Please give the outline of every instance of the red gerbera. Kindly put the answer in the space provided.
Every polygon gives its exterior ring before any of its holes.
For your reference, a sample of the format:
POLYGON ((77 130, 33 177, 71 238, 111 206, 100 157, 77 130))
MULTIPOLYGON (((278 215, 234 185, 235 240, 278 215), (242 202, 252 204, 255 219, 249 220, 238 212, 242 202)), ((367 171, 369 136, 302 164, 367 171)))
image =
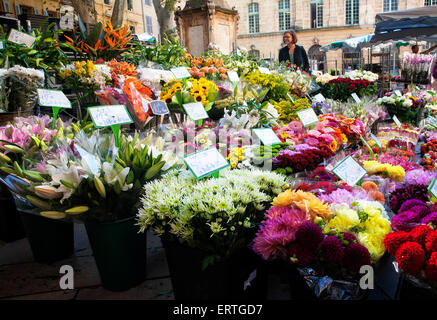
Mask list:
POLYGON ((413 274, 415 274, 421 270, 425 262, 425 252, 420 244, 413 242, 405 242, 400 246, 396 252, 395 256, 399 266, 403 271, 413 274))

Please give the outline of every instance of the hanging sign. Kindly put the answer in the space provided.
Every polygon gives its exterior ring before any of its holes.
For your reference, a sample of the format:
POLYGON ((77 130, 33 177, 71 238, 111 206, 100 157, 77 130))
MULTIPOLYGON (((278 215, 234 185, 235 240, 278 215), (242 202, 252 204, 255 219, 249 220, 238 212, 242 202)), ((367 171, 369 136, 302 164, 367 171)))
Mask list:
POLYGON ((154 100, 149 103, 150 106, 154 115, 162 115, 169 114, 169 110, 166 103, 164 101, 158 100, 154 100))
POLYGON ((197 179, 200 179, 217 172, 229 166, 229 164, 222 154, 214 146, 205 150, 188 155, 184 157, 184 161, 187 166, 197 179))
POLYGON ((252 129, 252 131, 261 141, 264 145, 272 145, 281 143, 281 141, 277 136, 274 131, 270 128, 260 128, 258 129, 252 129))
POLYGON ((18 44, 23 44, 30 48, 32 47, 36 39, 36 38, 25 33, 19 31, 15 29, 11 29, 11 30, 8 37, 8 41, 18 44))
POLYGON ((191 75, 187 69, 186 67, 178 67, 174 68, 171 68, 170 70, 173 74, 176 79, 182 79, 191 77, 191 75))
POLYGON ((208 118, 208 115, 204 108, 203 104, 200 102, 195 102, 197 103, 193 103, 183 104, 183 107, 188 115, 192 121, 195 121, 204 119, 208 118))
POLYGON ((240 80, 237 72, 233 71, 228 71, 227 74, 228 75, 228 79, 232 82, 239 82, 240 80))
POLYGON ((319 120, 316 114, 312 108, 308 108, 297 112, 297 116, 298 116, 301 122, 304 127, 307 127, 319 122, 319 120))
POLYGON ((332 171, 337 177, 344 181, 349 185, 353 187, 367 174, 366 170, 356 161, 350 156, 345 157, 340 163, 336 165, 332 171))

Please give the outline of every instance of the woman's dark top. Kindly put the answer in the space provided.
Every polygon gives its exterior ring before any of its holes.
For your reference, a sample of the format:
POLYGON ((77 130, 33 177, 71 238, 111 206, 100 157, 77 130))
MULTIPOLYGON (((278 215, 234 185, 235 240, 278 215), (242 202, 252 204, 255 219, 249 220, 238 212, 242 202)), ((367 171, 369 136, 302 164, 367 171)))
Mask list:
POLYGON ((290 61, 290 57, 289 50, 288 46, 283 47, 279 52, 279 62, 282 62, 289 61, 296 65, 302 70, 308 72, 309 72, 309 63, 307 55, 305 50, 302 46, 296 45, 295 44, 294 55, 294 61, 290 61))

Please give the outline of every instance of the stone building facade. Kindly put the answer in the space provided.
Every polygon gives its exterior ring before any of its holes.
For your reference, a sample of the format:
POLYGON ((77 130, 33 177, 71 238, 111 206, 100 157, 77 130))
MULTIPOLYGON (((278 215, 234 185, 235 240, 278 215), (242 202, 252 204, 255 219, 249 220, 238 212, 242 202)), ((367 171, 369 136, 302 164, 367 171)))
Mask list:
POLYGON ((339 41, 352 37, 366 35, 374 31, 375 15, 381 12, 409 9, 429 5, 437 5, 437 1, 433 0, 262 0, 228 0, 229 5, 236 7, 240 15, 237 42, 239 47, 243 47, 255 54, 259 54, 260 58, 265 58, 277 60, 279 49, 283 46, 282 39, 283 31, 292 27, 297 31, 298 39, 298 44, 303 46, 309 55, 313 69, 341 69, 345 59, 353 60, 357 55, 353 52, 344 54, 342 50, 332 51, 327 52, 325 56, 317 49, 335 41, 339 41))
MULTIPOLYGON (((129 27, 134 33, 139 34, 144 32, 148 32, 158 38, 159 32, 159 26, 152 0, 127 0, 123 23, 129 27)), ((61 5, 72 5, 72 0, 0 0, 0 11, 6 12, 10 12, 9 16, 14 18, 18 15, 23 13, 44 15, 59 18, 61 5)), ((97 13, 97 17, 98 21, 108 21, 111 17, 114 4, 114 0, 95 0, 95 6, 97 13)))

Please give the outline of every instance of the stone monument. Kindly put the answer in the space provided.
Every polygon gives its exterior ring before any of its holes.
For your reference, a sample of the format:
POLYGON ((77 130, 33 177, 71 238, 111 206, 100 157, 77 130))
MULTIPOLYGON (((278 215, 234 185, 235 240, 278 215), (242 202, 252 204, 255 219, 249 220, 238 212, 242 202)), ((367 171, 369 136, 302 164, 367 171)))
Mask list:
POLYGON ((235 8, 231 8, 225 0, 188 0, 183 10, 179 8, 175 13, 175 21, 179 35, 184 45, 192 55, 199 55, 211 48, 216 48, 223 53, 228 54, 237 49, 236 41, 239 15, 235 8))

